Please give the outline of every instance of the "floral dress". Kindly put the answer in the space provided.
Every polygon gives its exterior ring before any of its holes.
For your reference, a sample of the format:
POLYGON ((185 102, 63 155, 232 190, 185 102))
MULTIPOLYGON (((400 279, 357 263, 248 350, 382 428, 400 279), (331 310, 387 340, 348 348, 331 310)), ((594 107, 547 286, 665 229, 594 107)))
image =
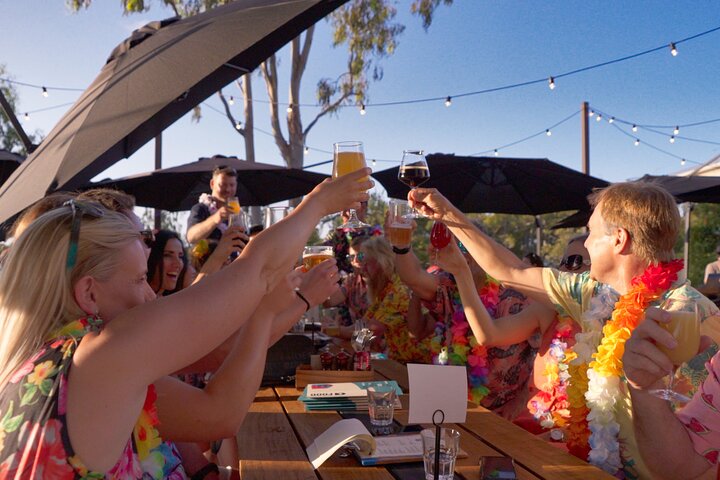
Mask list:
MULTIPOLYGON (((438 276, 438 289, 436 297, 430 301, 423 301, 423 305, 436 320, 435 334, 431 341, 433 363, 445 363, 453 365, 466 365, 468 376, 468 397, 470 401, 478 403, 500 415, 512 419, 521 412, 528 397, 528 382, 531 376, 533 363, 539 344, 539 335, 533 336, 530 340, 504 347, 486 347, 479 345, 471 330, 465 315, 459 293, 452 274, 431 267, 430 272, 438 276), (441 357, 447 352, 447 362, 441 357)), ((490 316, 496 318, 517 313, 529 302, 526 297, 517 291, 504 288, 490 280, 478 293, 490 316)))
POLYGON ((187 479, 177 451, 172 443, 162 441, 156 428, 158 421, 155 405, 156 396, 154 387, 149 385, 145 402, 133 431, 116 465, 106 473, 89 471, 75 454, 68 435, 66 421, 67 395, 67 380, 73 356, 82 337, 89 332, 98 330, 101 322, 89 317, 71 323, 64 327, 12 375, 0 391, 0 479, 34 478, 59 480, 70 479, 129 479, 133 478, 154 479, 187 479))
POLYGON ((406 317, 409 303, 409 293, 406 286, 402 283, 399 277, 395 274, 392 279, 381 293, 378 300, 371 304, 366 312, 365 319, 370 322, 375 321, 385 326, 384 337, 389 358, 402 363, 430 363, 431 358, 430 349, 430 337, 420 341, 410 335, 407 325, 406 317))

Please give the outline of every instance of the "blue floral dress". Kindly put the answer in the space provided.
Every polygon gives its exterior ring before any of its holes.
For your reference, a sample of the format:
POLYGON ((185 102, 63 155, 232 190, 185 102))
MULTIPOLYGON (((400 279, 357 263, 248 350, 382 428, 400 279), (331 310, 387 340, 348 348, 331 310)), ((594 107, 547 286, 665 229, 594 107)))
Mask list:
POLYGON ((101 323, 89 317, 67 324, 31 358, 17 369, 0 391, 0 480, 30 478, 60 480, 71 479, 132 478, 155 479, 187 479, 177 451, 172 443, 162 441, 155 427, 158 423, 155 405, 156 395, 153 385, 149 386, 145 402, 132 434, 115 466, 106 473, 89 471, 75 454, 68 435, 66 421, 67 393, 67 380, 73 356, 82 337, 89 332, 99 330, 101 323))

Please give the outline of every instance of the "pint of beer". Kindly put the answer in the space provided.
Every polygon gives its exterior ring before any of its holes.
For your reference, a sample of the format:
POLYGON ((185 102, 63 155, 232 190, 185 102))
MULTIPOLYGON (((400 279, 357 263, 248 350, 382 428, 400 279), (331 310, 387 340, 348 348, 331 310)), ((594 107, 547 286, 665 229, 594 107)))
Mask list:
POLYGON ((386 232, 388 239, 392 245, 403 247, 411 244, 412 223, 411 210, 407 201, 396 199, 391 199, 389 205, 389 222, 387 232, 386 232))
POLYGON ((396 224, 394 225, 390 225, 386 232, 389 240, 392 245, 400 246, 409 245, 411 242, 411 225, 402 225, 396 224))
POLYGON ((324 260, 334 258, 333 250, 332 246, 305 246, 303 254, 303 267, 305 271, 308 271, 319 264, 324 260))

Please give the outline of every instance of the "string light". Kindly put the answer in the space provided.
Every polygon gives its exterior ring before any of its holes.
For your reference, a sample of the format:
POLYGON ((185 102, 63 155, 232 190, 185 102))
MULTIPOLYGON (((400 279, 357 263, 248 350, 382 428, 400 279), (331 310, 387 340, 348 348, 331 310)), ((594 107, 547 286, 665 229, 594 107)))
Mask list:
POLYGON ((675 129, 674 127, 673 133, 674 135, 678 135, 679 133, 679 126, 675 126, 675 129))
POLYGON ((292 113, 293 109, 293 108, 292 104, 289 104, 286 109, 287 113, 292 113))
POLYGON ((24 115, 24 120, 26 121, 30 119, 30 116, 28 112, 25 112, 24 115))
POLYGON ((682 167, 683 166, 684 166, 686 162, 686 159, 682 158, 680 163, 682 167))
POLYGON ((638 129, 636 125, 634 123, 632 126, 632 130, 633 132, 637 132, 638 129))
POLYGON ((372 166, 375 167, 376 165, 376 160, 374 159, 372 159, 372 166))
POLYGON ((496 158, 499 154, 498 150, 496 149, 494 149, 494 156, 496 156, 496 158))
POLYGON ((555 89, 555 86, 554 77, 550 76, 548 80, 548 85, 551 91, 555 89))
POLYGON ((230 106, 234 105, 235 101, 234 102, 234 97, 232 96, 229 97, 229 102, 228 102, 230 106))
POLYGON ((602 116, 599 112, 598 115, 596 117, 596 121, 599 122, 602 120, 602 116))
POLYGON ((609 124, 613 124, 615 120, 615 117, 610 117, 608 121, 609 124))
POLYGON ((670 46, 670 52, 672 56, 677 56, 678 52, 676 46, 677 45, 673 42, 671 42, 669 48, 670 46))
POLYGON ((365 105, 363 104, 361 104, 360 113, 360 115, 364 115, 366 114, 365 105))
POLYGON ((446 107, 450 107, 452 104, 452 98, 449 96, 448 96, 445 101, 444 103, 446 107))
POLYGON ((672 144, 676 143, 675 142, 675 136, 670 136, 669 142, 672 144))
POLYGON ((242 126, 241 127, 241 122, 237 121, 239 122, 236 122, 235 127, 236 130, 241 130, 242 126))
POLYGON ((640 142, 640 140, 636 138, 634 144, 635 146, 639 146, 640 142))
POLYGON ((552 135, 552 133, 550 129, 546 129, 546 136, 548 136, 548 137, 552 135))
POLYGON ((309 154, 309 148, 310 147, 306 146, 304 148, 304 154, 307 155, 309 154))
POLYGON ((594 115, 594 111, 592 110, 590 110, 588 114, 589 117, 593 117, 594 115))
POLYGON ((46 98, 47 98, 49 94, 46 87, 43 86, 42 89, 42 96, 46 98))

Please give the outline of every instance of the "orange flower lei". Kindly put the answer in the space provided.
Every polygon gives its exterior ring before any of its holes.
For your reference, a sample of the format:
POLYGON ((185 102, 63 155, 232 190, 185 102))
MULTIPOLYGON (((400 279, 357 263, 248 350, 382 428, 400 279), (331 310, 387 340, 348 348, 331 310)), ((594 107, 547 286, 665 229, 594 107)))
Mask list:
MULTIPOLYGON (((619 378, 622 373, 622 358, 625 343, 642 319, 646 308, 660 297, 677 279, 677 274, 683 267, 683 260, 674 260, 669 262, 650 266, 639 276, 632 279, 630 291, 619 298, 615 305, 611 318, 602 329, 602 339, 587 370, 587 390, 585 394, 586 404, 590 411, 586 417, 591 434, 588 439, 590 449, 588 460, 593 464, 613 474, 617 472, 622 466, 617 438, 618 425, 614 417, 614 404, 620 393, 619 378)), ((583 364, 575 372, 579 377, 570 393, 571 403, 577 413, 581 413, 580 406, 577 402, 577 392, 581 389, 583 364)), ((577 431, 581 423, 576 420, 570 425, 574 433, 571 439, 579 451, 583 448, 582 435, 577 431)), ((586 342, 591 336, 584 336, 586 342)))

